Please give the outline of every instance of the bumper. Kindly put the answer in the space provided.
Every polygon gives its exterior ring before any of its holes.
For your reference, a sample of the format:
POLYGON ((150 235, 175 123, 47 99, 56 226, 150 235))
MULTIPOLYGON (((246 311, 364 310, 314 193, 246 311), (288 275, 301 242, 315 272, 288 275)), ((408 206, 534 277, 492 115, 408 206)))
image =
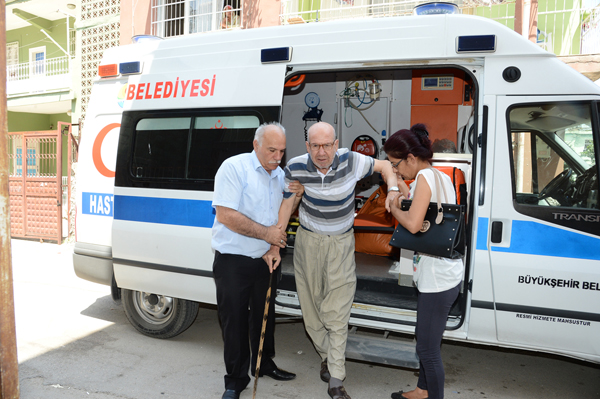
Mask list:
POLYGON ((110 286, 112 281, 113 272, 112 249, 111 247, 93 244, 76 242, 73 254, 73 262, 75 274, 80 278, 97 283, 110 286))

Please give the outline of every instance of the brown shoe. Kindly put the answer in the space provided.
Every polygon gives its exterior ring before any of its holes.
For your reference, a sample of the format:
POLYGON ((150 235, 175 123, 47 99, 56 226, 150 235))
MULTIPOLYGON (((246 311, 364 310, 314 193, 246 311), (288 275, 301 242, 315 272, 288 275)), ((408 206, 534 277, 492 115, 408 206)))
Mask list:
POLYGON ((343 386, 339 386, 341 387, 337 387, 329 388, 327 392, 332 399, 350 399, 352 398, 348 395, 343 386))
POLYGON ((329 372, 327 363, 327 359, 325 359, 321 364, 320 376, 321 380, 325 382, 329 382, 331 377, 329 372))

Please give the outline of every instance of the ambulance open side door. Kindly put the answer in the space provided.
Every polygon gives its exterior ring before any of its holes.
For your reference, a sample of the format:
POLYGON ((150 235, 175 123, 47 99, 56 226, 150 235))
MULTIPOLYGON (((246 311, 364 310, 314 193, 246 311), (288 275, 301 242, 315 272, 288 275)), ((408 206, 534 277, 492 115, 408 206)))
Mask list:
POLYGON ((598 105, 591 96, 499 97, 496 103, 493 188, 486 196, 491 196, 492 207, 487 245, 491 263, 498 340, 507 344, 563 354, 574 357, 600 359, 600 245, 600 211, 598 205, 598 105))

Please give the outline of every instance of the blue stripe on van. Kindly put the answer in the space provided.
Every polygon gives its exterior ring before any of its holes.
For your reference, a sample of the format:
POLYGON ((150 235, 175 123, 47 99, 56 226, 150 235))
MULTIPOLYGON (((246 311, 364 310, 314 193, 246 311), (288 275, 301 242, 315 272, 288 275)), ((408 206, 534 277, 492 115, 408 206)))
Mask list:
POLYGON ((600 260, 600 239, 592 237, 586 236, 582 234, 543 224, 529 221, 512 221, 511 242, 508 248, 503 247, 491 246, 491 251, 535 255, 550 256, 580 259, 600 260))
POLYGON ((81 212, 83 214, 113 217, 113 195, 105 193, 98 193, 82 192, 82 207, 81 212))
POLYGON ((476 250, 488 250, 487 244, 488 238, 488 233, 489 219, 484 217, 478 217, 478 228, 477 233, 476 250))
POLYGON ((145 197, 114 195, 114 219, 121 220, 151 223, 187 226, 212 228, 215 216, 215 212, 211 201, 201 200, 193 200, 166 198, 145 197))

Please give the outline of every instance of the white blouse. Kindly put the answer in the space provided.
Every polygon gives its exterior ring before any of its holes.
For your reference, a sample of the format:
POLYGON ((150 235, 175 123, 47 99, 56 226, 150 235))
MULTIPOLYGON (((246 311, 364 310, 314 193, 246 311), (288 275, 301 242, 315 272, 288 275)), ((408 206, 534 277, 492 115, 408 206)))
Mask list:
MULTIPOLYGON (((461 282, 463 277, 463 259, 452 259, 432 256, 426 254, 416 253, 413 258, 413 262, 414 274, 413 279, 420 292, 441 292, 453 288, 461 282)), ((414 181, 410 186, 410 195, 413 199, 417 181, 419 176, 423 176, 429 185, 432 195, 430 202, 436 202, 437 198, 434 171, 430 168, 419 171, 414 181)), ((442 190, 441 203, 456 204, 454 186, 449 176, 440 172, 440 175, 447 194, 449 198, 445 198, 442 190)))

